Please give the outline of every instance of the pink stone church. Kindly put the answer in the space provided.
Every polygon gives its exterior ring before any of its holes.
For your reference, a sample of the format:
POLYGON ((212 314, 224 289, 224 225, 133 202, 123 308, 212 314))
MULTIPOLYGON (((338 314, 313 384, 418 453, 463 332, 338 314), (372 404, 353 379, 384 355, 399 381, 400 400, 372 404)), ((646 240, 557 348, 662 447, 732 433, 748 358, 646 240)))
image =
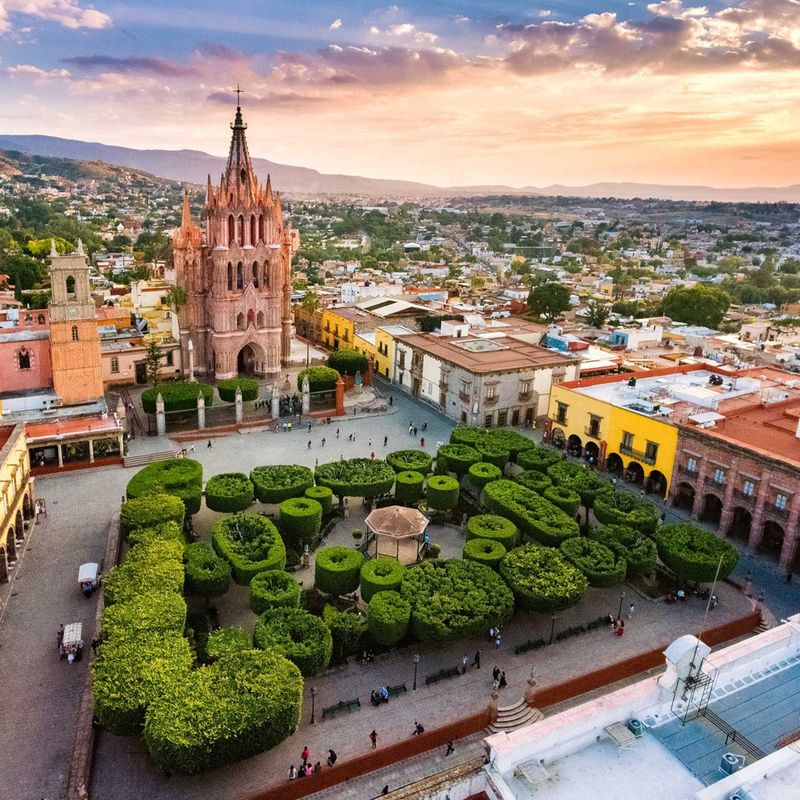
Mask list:
POLYGON ((279 193, 273 193, 269 176, 265 186, 259 185, 253 170, 247 145, 241 107, 237 106, 227 164, 218 186, 213 186, 209 175, 204 215, 204 231, 191 219, 188 198, 184 198, 182 223, 173 240, 176 283, 187 292, 187 304, 179 310, 180 333, 184 364, 189 364, 189 342, 192 342, 195 372, 208 379, 223 379, 245 374, 261 377, 276 376, 289 359, 291 344, 291 258, 298 241, 297 234, 284 219, 279 193))

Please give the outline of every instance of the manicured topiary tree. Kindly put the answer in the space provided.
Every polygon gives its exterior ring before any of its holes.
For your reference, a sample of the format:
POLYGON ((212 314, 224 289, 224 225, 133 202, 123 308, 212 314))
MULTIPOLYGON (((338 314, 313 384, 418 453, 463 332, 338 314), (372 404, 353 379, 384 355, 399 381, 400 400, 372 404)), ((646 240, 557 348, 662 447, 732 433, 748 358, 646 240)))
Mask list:
POLYGON ((467 445, 451 444, 440 446, 437 452, 437 466, 445 466, 448 472, 454 473, 460 478, 466 474, 470 466, 480 461, 480 455, 476 449, 467 445))
POLYGON ((627 564, 626 577, 651 574, 656 565, 657 555, 657 550, 654 540, 634 528, 618 525, 607 525, 595 528, 590 532, 590 536, 606 546, 620 558, 624 559, 627 564))
POLYGON ((322 509, 323 518, 328 517, 332 511, 332 492, 330 488, 325 486, 315 486, 308 487, 304 492, 304 496, 310 499, 315 500, 319 503, 322 509))
POLYGON ((386 457, 386 461, 396 472, 411 471, 422 473, 424 475, 429 474, 432 468, 433 456, 422 450, 416 450, 411 449, 391 452, 386 457))
POLYGON ((173 522, 182 528, 185 514, 185 507, 182 501, 174 495, 162 494, 151 494, 125 502, 122 506, 120 514, 120 531, 124 537, 138 529, 158 527, 166 523, 173 522))
POLYGON ((296 608, 300 607, 301 591, 300 584, 294 579, 292 575, 282 570, 273 570, 260 573, 254 576, 250 584, 250 593, 249 602, 251 610, 258 615, 274 608, 296 608))
POLYGON ((613 491, 601 492, 597 497, 594 504, 594 513, 599 522, 605 525, 622 525, 636 529, 651 536, 655 533, 659 520, 659 509, 653 503, 635 496, 627 492, 613 491))
POLYGON ((563 542, 560 547, 560 551, 569 562, 583 573, 591 586, 600 587, 608 587, 618 585, 624 581, 627 568, 626 562, 607 547, 596 540, 584 537, 574 537, 563 542))
POLYGON ((340 499, 348 496, 371 498, 390 492, 395 480, 395 471, 383 460, 357 458, 322 464, 316 468, 315 475, 317 484, 329 487, 340 499))
POLYGON ((541 495, 542 495, 547 488, 553 485, 551 480, 545 473, 534 470, 528 470, 514 476, 513 480, 525 487, 532 490, 541 495))
POLYGON ((502 470, 510 459, 510 451, 501 447, 495 445, 490 442, 479 442, 475 444, 475 449, 480 453, 481 461, 492 464, 502 470))
POLYGON ((207 407, 212 405, 214 394, 213 386, 196 382, 174 382, 148 388, 143 391, 141 396, 142 408, 146 414, 156 414, 156 402, 158 394, 162 395, 165 412, 188 411, 196 411, 198 395, 202 393, 207 407))
POLYGON ((373 595, 369 602, 368 628, 370 635, 375 642, 385 646, 390 646, 397 643, 405 637, 409 628, 411 616, 411 604, 396 591, 380 591, 373 595))
POLYGON ((323 621, 330 631, 333 639, 333 657, 336 661, 358 652, 358 645, 367 630, 366 616, 354 609, 340 611, 330 604, 325 604, 322 617, 323 621))
POLYGON ((198 512, 201 504, 202 488, 202 465, 197 461, 189 459, 169 459, 152 463, 143 468, 128 482, 126 495, 129 500, 155 494, 169 494, 179 497, 184 503, 187 514, 192 515, 198 512))
POLYGON ((313 471, 309 468, 297 465, 270 465, 255 467, 250 474, 250 479, 254 486, 255 497, 262 503, 273 504, 278 504, 291 497, 302 497, 305 493, 314 483, 313 471))
POLYGON ((428 480, 426 494, 426 500, 429 507, 435 510, 443 511, 452 510, 458 504, 459 486, 457 479, 444 475, 433 475, 428 480))
POLYGON ((454 444, 465 444, 476 448, 480 444, 509 451, 509 458, 512 463, 516 463, 520 453, 534 447, 533 441, 515 430, 507 428, 498 428, 488 429, 473 427, 456 427, 451 433, 450 442, 454 444))
POLYGON ((252 648, 252 638, 240 627, 225 627, 209 632, 205 647, 207 656, 209 661, 217 661, 224 657, 248 650, 252 648))
POLYGON ((361 598, 368 603, 376 593, 387 591, 399 591, 405 571, 404 565, 393 559, 385 557, 380 557, 367 561, 362 567, 360 573, 360 582, 361 598))
POLYGON ((469 482, 479 490, 491 481, 500 479, 503 474, 500 468, 490 463, 484 462, 477 462, 469 467, 467 475, 469 482))
POLYGON ((231 565, 227 560, 217 555, 209 545, 203 542, 196 542, 186 546, 184 553, 185 565, 185 592, 190 595, 209 598, 223 595, 229 590, 231 575, 231 565))
POLYGON ((124 603, 116 603, 105 608, 101 618, 101 628, 104 641, 119 636, 136 636, 148 633, 170 634, 182 634, 185 625, 187 611, 186 602, 180 594, 174 592, 150 591, 141 594, 124 603))
POLYGON ((499 542, 495 540, 475 538, 465 542, 463 549, 462 556, 464 560, 472 561, 486 565, 493 569, 497 569, 501 561, 506 554, 506 548, 499 542))
POLYGON ((517 545, 519 532, 517 526, 509 520, 500 516, 488 514, 471 516, 467 521, 466 530, 467 540, 480 538, 496 541, 502 544, 506 550, 511 550, 517 545))
POLYGON ((713 582, 719 565, 719 579, 726 579, 735 569, 739 557, 737 550, 727 542, 712 533, 691 524, 674 524, 661 526, 656 533, 655 541, 661 561, 670 569, 685 581, 704 582, 713 582))
POLYGON ((285 607, 268 610, 258 618, 254 631, 254 645, 263 650, 272 649, 282 654, 296 665, 304 676, 317 675, 326 669, 330 661, 333 645, 331 632, 321 619, 302 609, 285 607))
POLYGON ((424 477, 422 473, 414 471, 404 471, 396 474, 395 491, 395 498, 398 503, 407 506, 411 506, 415 504, 422 498, 424 490, 424 477))
POLYGON ((548 475, 553 482, 554 486, 571 489, 580 496, 580 502, 586 510, 586 523, 588 524, 589 509, 593 508, 598 497, 611 491, 611 487, 599 477, 598 473, 584 465, 561 461, 548 468, 548 475))
POLYGON ((526 470, 531 470, 542 473, 547 473, 549 467, 561 461, 561 457, 557 451, 541 447, 532 447, 523 451, 519 456, 517 462, 519 466, 526 470))
POLYGON ((280 505, 279 528, 289 542, 298 550, 310 542, 320 532, 322 520, 322 505, 315 500, 304 497, 286 499, 280 505))
POLYGON ((315 562, 315 586, 323 593, 337 596, 354 592, 359 586, 360 570, 364 563, 364 557, 358 550, 337 546, 323 548, 317 551, 315 562))
POLYGON ((315 366, 304 369, 298 374, 297 385, 299 391, 302 391, 304 378, 308 377, 309 381, 309 386, 311 393, 330 391, 335 391, 336 384, 340 376, 336 370, 325 366, 315 366))
POLYGON ((558 484, 545 488, 542 493, 542 497, 546 500, 562 510, 570 517, 575 517, 581 505, 581 496, 569 486, 558 484))
POLYGON ((241 585, 248 585, 254 576, 260 572, 284 568, 286 560, 285 546, 274 524, 264 517, 240 511, 217 522, 212 529, 212 542, 215 552, 230 562, 234 580, 241 585))
POLYGON ((207 483, 205 492, 207 508, 215 511, 228 513, 245 510, 252 504, 254 497, 254 490, 252 482, 243 473, 224 473, 213 476, 207 483))
POLYGON ((500 574, 511 589, 519 605, 529 610, 549 613, 562 610, 578 602, 587 588, 587 579, 579 570, 567 562, 558 549, 530 544, 525 544, 509 552, 501 562, 499 568, 500 574))
POLYGON ((138 545, 130 550, 124 563, 113 568, 103 581, 104 602, 107 606, 117 603, 126 603, 147 592, 172 592, 180 595, 184 584, 183 545, 176 541, 165 541, 161 540, 138 545))
POLYGON ((240 388, 243 401, 252 401, 258 398, 260 387, 260 383, 258 379, 241 376, 236 378, 220 380, 217 384, 217 388, 221 399, 226 402, 231 403, 235 402, 236 388, 240 388))
POLYGON ((149 544, 154 541, 160 541, 160 540, 177 542, 182 545, 186 545, 186 540, 182 528, 173 520, 151 528, 142 528, 132 531, 128 537, 129 546, 133 547, 137 544, 149 544))
POLYGON ((366 373, 368 366, 368 361, 366 356, 357 350, 351 349, 341 349, 331 353, 327 360, 327 366, 336 371, 342 375, 355 376, 358 371, 363 375, 366 373))

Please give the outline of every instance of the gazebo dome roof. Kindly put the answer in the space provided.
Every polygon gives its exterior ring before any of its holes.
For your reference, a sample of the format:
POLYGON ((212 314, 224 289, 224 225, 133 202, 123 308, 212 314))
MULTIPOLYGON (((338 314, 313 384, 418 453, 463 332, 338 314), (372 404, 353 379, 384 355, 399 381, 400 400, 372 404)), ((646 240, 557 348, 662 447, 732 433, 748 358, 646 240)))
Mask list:
POLYGON ((365 520, 366 524, 374 533, 399 539, 422 535, 429 522, 428 518, 417 509, 400 506, 390 506, 372 511, 365 520))

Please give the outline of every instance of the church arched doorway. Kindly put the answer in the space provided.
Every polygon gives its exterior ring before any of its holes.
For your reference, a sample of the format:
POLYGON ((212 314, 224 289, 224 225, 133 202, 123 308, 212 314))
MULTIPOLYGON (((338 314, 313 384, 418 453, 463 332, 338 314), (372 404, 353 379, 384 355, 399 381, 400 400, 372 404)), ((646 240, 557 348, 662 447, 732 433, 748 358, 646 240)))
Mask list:
POLYGON ((252 345, 248 344, 243 347, 239 352, 237 358, 237 368, 238 374, 252 376, 257 374, 259 370, 259 361, 263 360, 259 352, 252 345))

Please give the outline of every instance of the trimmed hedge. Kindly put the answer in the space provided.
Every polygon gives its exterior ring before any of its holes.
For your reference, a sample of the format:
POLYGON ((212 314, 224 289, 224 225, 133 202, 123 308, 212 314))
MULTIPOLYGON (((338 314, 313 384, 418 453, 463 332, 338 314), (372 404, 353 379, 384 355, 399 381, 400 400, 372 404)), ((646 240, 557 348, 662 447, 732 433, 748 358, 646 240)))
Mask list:
POLYGON ((467 521, 466 530, 467 541, 475 539, 488 539, 501 543, 506 550, 511 550, 517 545, 519 531, 514 523, 503 517, 490 514, 474 515, 467 521))
POLYGON ((128 537, 128 541, 131 547, 140 544, 149 544, 155 541, 173 541, 185 546, 186 540, 182 528, 174 521, 170 521, 151 528, 142 528, 132 531, 128 537))
POLYGON ((556 451, 542 447, 533 447, 526 450, 519 455, 517 462, 519 466, 526 470, 530 470, 545 474, 551 466, 561 461, 561 455, 556 451))
POLYGON ((213 386, 196 382, 174 382, 148 388, 143 391, 141 396, 142 408, 146 414, 155 414, 157 395, 161 393, 164 404, 165 412, 184 411, 196 411, 198 395, 202 392, 206 407, 213 405, 214 391, 213 386))
POLYGON ((579 602, 587 587, 587 580, 583 573, 567 562, 558 549, 531 544, 527 544, 513 550, 501 561, 499 569, 500 574, 511 589, 520 606, 529 610, 549 613, 562 610, 579 602))
POLYGON ((581 505, 581 496, 569 486, 558 484, 545 488, 542 494, 543 498, 554 505, 559 508, 571 517, 575 517, 581 505))
POLYGON ((205 491, 206 503, 207 507, 213 511, 229 513, 246 510, 252 504, 254 497, 254 490, 253 483, 243 473, 223 473, 214 476, 207 482, 205 491))
POLYGON ((240 512, 218 521, 212 529, 212 543, 216 553, 230 562, 234 580, 241 585, 248 585, 255 574, 271 570, 282 570, 286 562, 286 551, 285 546, 274 524, 264 517, 246 512, 240 512))
POLYGON ((327 366, 341 375, 355 376, 358 371, 364 376, 368 367, 368 361, 366 356, 360 352, 354 349, 341 349, 331 353, 327 360, 327 366))
POLYGON ((253 484, 255 496, 261 503, 272 504, 277 504, 292 497, 303 497, 307 489, 314 485, 313 471, 307 467, 296 465, 270 465, 255 467, 250 474, 250 479, 253 484))
POLYGON ((329 516, 332 511, 332 492, 330 488, 325 486, 315 486, 307 487, 303 495, 310 499, 315 500, 321 505, 322 509, 323 517, 329 516))
POLYGON ((152 591, 133 597, 130 601, 109 606, 104 609, 101 619, 101 629, 104 640, 119 637, 136 637, 144 633, 173 634, 182 634, 186 621, 187 607, 182 595, 172 592, 152 591))
POLYGON ((470 483, 480 490, 483 487, 490 482, 502 478, 503 474, 502 469, 491 463, 481 461, 471 465, 468 470, 468 479, 470 483))
POLYGON ((598 496, 611 490, 609 485, 599 477, 598 473, 584 465, 561 461, 548 468, 547 473, 555 486, 570 488, 579 495, 581 504, 586 508, 592 508, 598 496))
POLYGON ((298 375, 297 383, 298 391, 302 391, 304 378, 308 376, 310 392, 312 393, 330 391, 335 391, 337 382, 340 377, 339 373, 334 369, 324 366, 314 366, 301 371, 298 375))
POLYGON ((258 615, 275 608, 299 608, 301 596, 301 587, 291 574, 281 570, 273 570, 257 574, 252 580, 250 586, 249 604, 252 611, 258 615))
POLYGON ((257 399, 260 391, 260 383, 258 379, 241 376, 236 377, 238 378, 226 379, 218 381, 217 388, 221 400, 234 404, 237 386, 240 388, 243 401, 252 401, 257 399))
POLYGON ((115 603, 127 603, 145 592, 170 592, 180 595, 183 589, 184 577, 184 570, 182 561, 183 547, 179 542, 160 540, 138 545, 131 549, 125 562, 112 568, 103 582, 104 600, 107 607, 115 603))
POLYGON ((417 503, 422 497, 424 493, 424 477, 422 473, 410 470, 396 473, 395 498, 398 503, 407 506, 411 506, 417 503))
POLYGON ((321 529, 323 511, 320 503, 315 500, 304 497, 297 497, 284 500, 279 507, 279 526, 281 531, 295 548, 301 550, 305 544, 309 544, 321 529))
POLYGON ((375 642, 385 646, 390 646, 400 641, 407 635, 411 617, 411 604, 396 591, 379 591, 369 600, 368 628, 370 635, 375 642))
POLYGON ((305 610, 297 608, 277 608, 266 611, 258 618, 254 631, 254 643, 257 648, 264 650, 274 650, 283 655, 295 664, 304 676, 317 675, 326 669, 330 661, 333 645, 331 632, 322 619, 305 610))
POLYGON ((484 490, 484 503, 489 510, 514 522, 523 534, 529 535, 542 544, 550 546, 558 546, 566 539, 579 535, 579 527, 574 518, 569 516, 535 492, 509 480, 502 479, 488 484, 484 490))
POLYGON ((685 581, 704 582, 713 581, 721 559, 719 575, 720 580, 727 578, 734 570, 738 562, 739 555, 737 550, 730 544, 712 533, 690 524, 661 525, 656 534, 655 540, 659 556, 663 563, 685 581))
POLYGON ((644 534, 631 527, 616 525, 608 525, 595 528, 590 532, 590 536, 606 546, 620 558, 624 558, 627 564, 627 577, 650 574, 656 566, 657 550, 655 542, 644 534))
POLYGON ((545 473, 534 470, 529 470, 514 476, 513 480, 521 485, 534 491, 540 495, 549 487, 553 485, 551 480, 545 473))
POLYGON ((359 586, 360 571, 364 563, 364 556, 357 550, 340 546, 333 546, 317 550, 315 561, 315 585, 322 593, 337 596, 354 592, 359 586))
POLYGON ((427 561, 406 570, 401 587, 401 594, 412 606, 411 630, 417 638, 424 642, 442 642, 483 635, 490 626, 503 623, 511 617, 514 604, 512 593, 495 571, 485 565, 459 559, 452 559, 445 561, 427 561))
POLYGON ((437 467, 445 467, 448 472, 454 473, 460 478, 464 476, 472 465, 480 461, 481 457, 479 452, 474 448, 466 445, 456 444, 447 444, 439 447, 436 454, 437 467))
POLYGON ((393 559, 385 557, 379 557, 365 562, 360 571, 360 584, 361 598, 368 603, 376 593, 388 591, 399 591, 405 571, 404 565, 393 559))
POLYGON ((596 540, 583 537, 576 537, 566 540, 560 547, 560 551, 568 561, 585 575, 590 585, 596 587, 608 587, 617 585, 623 582, 626 574, 627 566, 625 559, 618 556, 610 549, 596 540))
POLYGON ((533 441, 512 428, 495 428, 489 429, 473 427, 456 427, 451 433, 450 442, 454 444, 464 444, 474 447, 481 444, 509 451, 510 462, 516 463, 521 453, 535 446, 533 441))
POLYGON ((648 501, 637 497, 627 492, 609 490, 597 496, 594 505, 594 513, 599 522, 605 525, 621 525, 637 529, 643 533, 651 536, 655 533, 659 520, 659 508, 648 501))
POLYGON ((248 650, 252 648, 251 637, 240 627, 226 627, 211 631, 208 635, 206 643, 206 653, 209 661, 217 661, 224 657, 248 650))
POLYGON ((127 536, 134 530, 159 527, 169 522, 173 522, 182 528, 186 510, 183 502, 174 495, 162 494, 148 495, 125 502, 122 506, 120 514, 120 529, 123 536, 127 536))
POLYGON ((316 468, 315 475, 317 484, 329 487, 336 496, 340 498, 349 496, 371 498, 390 492, 395 480, 395 470, 383 460, 358 458, 323 464, 316 468))
POLYGON ((458 502, 459 490, 459 484, 457 480, 451 477, 444 475, 433 475, 428 480, 426 494, 426 500, 430 508, 443 511, 454 509, 458 502))
POLYGON ((464 560, 472 561, 486 565, 493 569, 497 569, 502 559, 506 555, 507 551, 503 544, 496 540, 478 538, 474 538, 465 542, 463 549, 462 556, 464 560))
POLYGON ((501 447, 496 446, 489 442, 479 442, 475 444, 475 448, 479 453, 481 457, 481 461, 492 464, 502 470, 510 459, 510 451, 501 447))
POLYGON ((141 469, 127 484, 126 495, 129 500, 155 494, 169 494, 180 498, 185 505, 187 514, 192 515, 198 512, 201 504, 202 488, 202 465, 197 461, 189 459, 169 459, 164 461, 154 462, 141 469))
POLYGON ((415 449, 390 452, 386 457, 386 462, 398 473, 408 471, 418 472, 426 475, 430 473, 432 469, 433 457, 424 450, 415 449))
POLYGON ((186 546, 184 551, 185 567, 185 591, 187 595, 206 597, 216 597, 224 594, 229 590, 232 570, 230 563, 216 554, 211 546, 203 542, 196 542, 186 546))

